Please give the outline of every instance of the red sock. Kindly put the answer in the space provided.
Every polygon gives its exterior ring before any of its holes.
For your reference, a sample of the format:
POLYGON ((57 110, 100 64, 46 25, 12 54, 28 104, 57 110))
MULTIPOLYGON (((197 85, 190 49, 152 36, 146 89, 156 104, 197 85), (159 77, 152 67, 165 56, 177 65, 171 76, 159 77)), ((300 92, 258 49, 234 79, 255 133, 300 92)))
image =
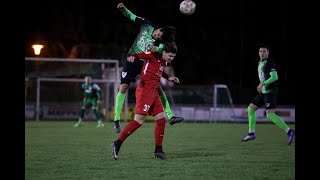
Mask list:
POLYGON ((141 124, 134 120, 132 121, 128 124, 127 125, 121 133, 119 137, 119 140, 123 141, 122 142, 129 136, 137 129, 141 126, 141 124))
POLYGON ((166 121, 163 117, 163 119, 160 119, 156 121, 156 125, 154 129, 154 136, 155 142, 155 146, 162 146, 163 136, 164 138, 165 125, 166 121))

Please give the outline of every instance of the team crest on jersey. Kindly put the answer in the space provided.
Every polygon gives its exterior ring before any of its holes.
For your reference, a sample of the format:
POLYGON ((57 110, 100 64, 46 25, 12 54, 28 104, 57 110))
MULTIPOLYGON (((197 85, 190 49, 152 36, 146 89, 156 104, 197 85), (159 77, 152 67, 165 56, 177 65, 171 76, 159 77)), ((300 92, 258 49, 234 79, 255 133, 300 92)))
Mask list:
POLYGON ((127 74, 127 72, 122 72, 122 78, 125 78, 127 74))

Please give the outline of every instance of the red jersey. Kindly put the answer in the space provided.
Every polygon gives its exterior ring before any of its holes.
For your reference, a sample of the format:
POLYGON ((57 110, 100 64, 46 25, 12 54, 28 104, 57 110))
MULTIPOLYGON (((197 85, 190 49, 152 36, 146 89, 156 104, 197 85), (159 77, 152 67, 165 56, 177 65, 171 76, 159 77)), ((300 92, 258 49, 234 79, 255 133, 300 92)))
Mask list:
MULTIPOLYGON (((142 52, 144 53, 133 54, 133 56, 137 59, 135 60, 141 59, 145 59, 143 67, 141 71, 141 79, 139 83, 145 87, 158 88, 160 85, 160 80, 163 75, 165 67, 167 66, 167 62, 166 61, 162 59, 162 55, 158 53, 147 53, 149 54, 142 52)), ((167 76, 165 73, 164 77, 167 78, 167 76)))

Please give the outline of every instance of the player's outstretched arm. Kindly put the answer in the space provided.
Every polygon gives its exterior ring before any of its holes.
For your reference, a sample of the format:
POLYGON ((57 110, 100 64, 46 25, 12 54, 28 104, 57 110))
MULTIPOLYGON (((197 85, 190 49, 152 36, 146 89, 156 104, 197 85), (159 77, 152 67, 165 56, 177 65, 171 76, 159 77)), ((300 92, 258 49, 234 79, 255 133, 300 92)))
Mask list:
POLYGON ((117 6, 117 7, 123 14, 125 16, 131 20, 135 22, 135 20, 137 16, 131 12, 131 11, 127 9, 123 3, 119 3, 117 6))
POLYGON ((179 79, 177 77, 173 77, 169 75, 165 72, 162 72, 162 77, 168 80, 169 81, 171 81, 176 83, 180 83, 179 79))
POLYGON ((179 79, 176 77, 169 77, 168 80, 171 81, 175 82, 176 83, 180 83, 179 79))

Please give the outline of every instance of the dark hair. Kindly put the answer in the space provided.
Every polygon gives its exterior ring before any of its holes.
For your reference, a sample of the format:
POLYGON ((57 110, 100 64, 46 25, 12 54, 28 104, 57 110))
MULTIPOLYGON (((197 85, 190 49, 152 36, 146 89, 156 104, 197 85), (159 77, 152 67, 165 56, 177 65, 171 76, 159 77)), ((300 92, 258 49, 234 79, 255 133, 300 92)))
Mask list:
POLYGON ((167 52, 168 53, 177 53, 177 45, 173 42, 168 42, 164 43, 163 51, 167 52))
POLYGON ((176 30, 175 27, 171 26, 164 26, 159 30, 163 33, 162 38, 161 38, 164 43, 167 42, 173 42, 175 39, 175 34, 176 30))
POLYGON ((269 47, 266 45, 261 45, 259 47, 259 49, 262 48, 268 49, 267 50, 269 53, 269 47))

